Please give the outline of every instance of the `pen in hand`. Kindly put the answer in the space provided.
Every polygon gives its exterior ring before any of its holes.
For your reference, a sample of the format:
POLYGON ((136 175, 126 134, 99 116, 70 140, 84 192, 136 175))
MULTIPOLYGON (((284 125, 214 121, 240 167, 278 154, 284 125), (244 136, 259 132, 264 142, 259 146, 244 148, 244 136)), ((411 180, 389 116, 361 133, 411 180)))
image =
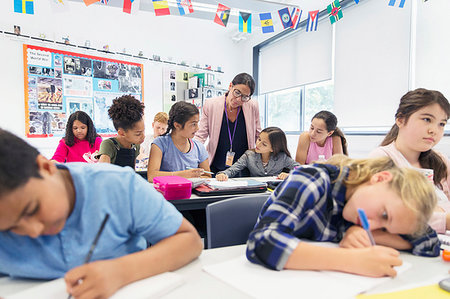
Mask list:
MULTIPOLYGON (((203 170, 204 173, 213 174, 215 173, 212 172, 203 170)), ((188 169, 195 169, 197 168, 187 167, 185 168, 188 169)))
POLYGON ((366 215, 363 209, 358 209, 358 212, 361 223, 364 230, 366 230, 372 246, 375 246, 376 244, 373 237, 372 232, 371 234, 369 223, 366 215))
MULTIPOLYGON (((109 218, 109 214, 106 214, 96 235, 92 244, 86 257, 84 261, 84 264, 89 263, 90 260, 92 256, 94 250, 98 242, 99 238, 101 234, 104 229, 106 223, 109 218)), ((68 299, 71 299, 72 297, 73 296, 69 294, 68 299)))

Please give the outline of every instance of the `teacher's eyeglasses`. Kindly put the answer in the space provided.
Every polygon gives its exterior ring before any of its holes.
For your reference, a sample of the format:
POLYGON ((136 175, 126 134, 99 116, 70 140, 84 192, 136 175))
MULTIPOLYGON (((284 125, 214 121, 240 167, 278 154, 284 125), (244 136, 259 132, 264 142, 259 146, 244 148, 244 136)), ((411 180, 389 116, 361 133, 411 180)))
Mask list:
POLYGON ((239 98, 240 97, 242 102, 248 102, 251 98, 251 96, 244 95, 237 89, 233 89, 233 96, 237 98, 239 98))

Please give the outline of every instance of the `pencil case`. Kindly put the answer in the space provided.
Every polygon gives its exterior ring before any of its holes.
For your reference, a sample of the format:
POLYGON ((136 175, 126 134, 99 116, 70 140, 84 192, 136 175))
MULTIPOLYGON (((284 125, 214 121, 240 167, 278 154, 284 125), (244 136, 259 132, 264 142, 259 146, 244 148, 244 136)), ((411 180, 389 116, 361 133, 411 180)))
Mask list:
POLYGON ((153 178, 153 183, 154 187, 157 191, 161 192, 165 199, 170 200, 188 199, 191 197, 192 187, 192 182, 185 178, 177 176, 160 176, 153 178))

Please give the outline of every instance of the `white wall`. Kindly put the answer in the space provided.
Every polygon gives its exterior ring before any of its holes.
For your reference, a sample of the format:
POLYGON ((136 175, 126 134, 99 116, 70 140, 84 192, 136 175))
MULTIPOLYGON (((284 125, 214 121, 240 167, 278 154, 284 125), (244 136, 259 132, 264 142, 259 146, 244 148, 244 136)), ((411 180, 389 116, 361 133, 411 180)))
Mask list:
MULTIPOLYGON (((141 50, 149 57, 156 53, 162 57, 173 57, 174 61, 186 60, 191 63, 209 64, 214 67, 222 65, 224 85, 228 83, 239 72, 251 72, 251 63, 242 63, 244 45, 233 43, 229 37, 231 29, 226 29, 210 20, 205 20, 176 16, 155 17, 153 13, 140 11, 135 15, 124 14, 120 8, 93 5, 86 7, 84 3, 70 2, 70 11, 65 13, 54 13, 48 1, 35 1, 35 15, 14 14, 12 1, 0 1, 0 30, 12 32, 13 25, 20 25, 23 35, 37 36, 41 33, 45 33, 48 39, 60 41, 62 36, 68 36, 73 44, 83 45, 85 40, 90 40, 92 47, 99 48, 108 43, 112 51, 120 51, 124 48, 135 55, 141 50)), ((39 43, 28 39, 0 34, 0 64, 4 70, 0 75, 0 89, 2 93, 0 100, 0 127, 8 129, 23 137, 25 131, 24 116, 24 93, 22 43, 41 45, 52 48, 61 48, 68 51, 84 53, 101 57, 100 52, 91 52, 78 48, 46 43, 39 43)), ((148 61, 144 66, 144 96, 146 124, 149 129, 153 115, 162 110, 163 91, 162 87, 162 68, 170 65, 148 61)), ((56 147, 58 138, 28 139, 46 155, 50 156, 56 147)), ((138 59, 131 59, 124 56, 116 55, 105 57, 142 62, 138 59)))

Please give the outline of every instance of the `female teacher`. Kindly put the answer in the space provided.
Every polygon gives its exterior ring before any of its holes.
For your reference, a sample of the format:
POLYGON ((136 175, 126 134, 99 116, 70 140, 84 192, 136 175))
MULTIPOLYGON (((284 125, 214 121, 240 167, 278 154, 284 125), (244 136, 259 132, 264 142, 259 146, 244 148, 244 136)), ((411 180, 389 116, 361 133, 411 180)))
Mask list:
POLYGON ((235 76, 224 96, 209 99, 204 103, 202 115, 200 122, 199 129, 194 138, 204 143, 209 136, 209 140, 207 147, 211 169, 214 173, 224 170, 238 160, 246 150, 255 148, 255 144, 261 130, 259 112, 258 101, 250 99, 255 90, 255 82, 251 75, 246 73, 242 73, 235 76))

